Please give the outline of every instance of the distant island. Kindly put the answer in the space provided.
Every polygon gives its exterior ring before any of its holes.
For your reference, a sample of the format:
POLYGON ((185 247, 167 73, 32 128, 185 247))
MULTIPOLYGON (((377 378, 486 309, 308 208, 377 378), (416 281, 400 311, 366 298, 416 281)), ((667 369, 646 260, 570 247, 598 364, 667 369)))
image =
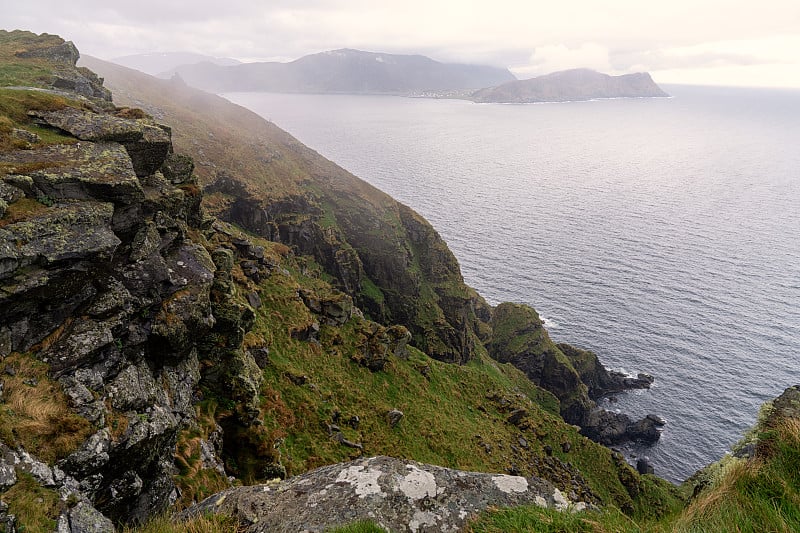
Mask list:
POLYGON ((183 65, 160 75, 167 78, 176 74, 191 86, 213 92, 252 91, 299 93, 397 94, 408 95, 432 91, 473 90, 490 86, 496 86, 516 79, 508 69, 482 65, 443 63, 421 55, 401 55, 346 49, 340 49, 305 56, 287 63, 263 62, 226 66, 205 62, 183 65))
POLYGON ((605 98, 641 97, 668 97, 669 95, 656 84, 648 73, 640 73, 612 76, 587 69, 573 69, 553 73, 525 80, 514 80, 495 87, 484 88, 473 93, 469 99, 481 103, 525 103, 582 101, 605 98))

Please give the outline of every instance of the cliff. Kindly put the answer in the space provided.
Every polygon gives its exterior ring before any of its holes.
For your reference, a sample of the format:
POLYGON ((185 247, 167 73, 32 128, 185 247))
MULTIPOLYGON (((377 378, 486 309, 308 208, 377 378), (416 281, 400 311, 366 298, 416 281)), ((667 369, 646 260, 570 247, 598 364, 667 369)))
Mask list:
POLYGON ((0 32, 0 71, 11 87, 0 88, 0 195, 0 352, 4 366, 0 420, 0 520, 29 527, 111 530, 113 524, 142 522, 172 506, 182 508, 238 481, 252 483, 301 473, 318 466, 379 453, 478 471, 506 472, 550 482, 572 500, 634 509, 667 489, 656 484, 650 491, 623 460, 583 437, 559 417, 559 400, 512 367, 489 360, 480 340, 489 337, 491 310, 462 280, 456 260, 433 229, 417 214, 327 161, 269 123, 216 97, 142 75, 120 92, 145 110, 113 104, 101 78, 74 63, 79 56, 73 45, 53 36, 0 32), (180 154, 184 147, 198 160, 180 154))
POLYGON ((478 90, 472 94, 471 99, 476 102, 487 103, 523 103, 580 101, 609 98, 652 97, 664 97, 669 96, 655 84, 648 73, 639 73, 616 76, 611 76, 587 69, 574 69, 549 74, 526 80, 513 81, 496 86, 478 90))
POLYGON ((475 89, 507 82, 516 79, 507 69, 480 65, 452 64, 442 63, 421 55, 403 55, 369 52, 350 49, 340 49, 309 55, 287 63, 265 62, 226 66, 203 62, 179 67, 163 75, 169 76, 176 74, 189 85, 213 92, 254 91, 302 93, 393 94, 414 94, 427 91, 443 91, 463 89, 475 89))
MULTIPOLYGON (((215 532, 262 523, 291 528, 290 513, 322 529, 368 517, 392 527, 458 528, 478 513, 488 532, 511 511, 527 523, 571 523, 566 531, 602 521, 607 530, 670 529, 682 501, 677 489, 651 475, 639 475, 620 455, 585 437, 598 427, 594 440, 653 437, 656 417, 634 423, 597 409, 593 401, 609 391, 650 385, 649 375, 630 378, 606 372, 593 353, 551 340, 534 309, 512 303, 490 308, 461 278, 457 262, 433 228, 416 213, 329 162, 259 117, 212 95, 101 62, 92 62, 115 90, 116 104, 93 71, 75 66, 78 51, 58 37, 18 32, 0 34, 0 192, 0 401, 0 521, 7 530, 111 531, 117 525, 143 522, 166 510, 190 509, 181 517, 196 522, 211 508, 226 516, 208 518, 215 532), (604 512, 547 514, 570 500, 604 512), (297 497, 310 504, 302 509, 292 506, 297 497), (339 514, 353 502, 358 513, 339 514), (492 511, 497 506, 514 505, 510 511, 492 511)), ((790 505, 765 523, 778 525, 796 500, 796 392, 790 389, 740 452, 761 495, 777 494, 790 505)), ((717 501, 721 476, 711 473, 695 484, 697 505, 717 501)), ((719 521, 705 530, 734 529, 719 521)))

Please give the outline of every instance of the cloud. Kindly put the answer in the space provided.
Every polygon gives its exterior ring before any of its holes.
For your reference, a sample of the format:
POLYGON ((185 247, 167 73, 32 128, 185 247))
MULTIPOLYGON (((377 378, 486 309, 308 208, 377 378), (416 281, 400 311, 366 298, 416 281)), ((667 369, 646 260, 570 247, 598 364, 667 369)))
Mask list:
POLYGON ((513 67, 518 73, 531 75, 578 66, 586 66, 609 72, 679 68, 719 68, 720 64, 747 67, 751 61, 773 62, 800 61, 797 57, 786 59, 787 51, 798 51, 769 40, 775 36, 800 36, 800 3, 796 0, 760 0, 757 6, 721 0, 673 0, 655 5, 639 0, 610 0, 600 3, 584 0, 568 0, 546 3, 517 0, 497 0, 488 4, 482 0, 405 0, 401 3, 369 0, 272 0, 263 3, 250 0, 219 0, 109 2, 105 0, 36 0, 24 2, 5 2, 1 24, 7 29, 19 28, 58 34, 74 41, 82 52, 105 58, 155 51, 187 51, 252 60, 286 59, 324 50, 345 47, 400 53, 423 53, 441 61, 480 62, 513 67), (741 43, 765 43, 765 48, 739 47, 741 43))
POLYGON ((609 50, 605 47, 595 43, 585 43, 577 47, 571 48, 563 44, 539 46, 531 54, 528 65, 518 66, 512 69, 517 76, 522 78, 535 76, 548 73, 575 68, 589 68, 603 72, 609 72, 611 68, 609 57, 609 50))

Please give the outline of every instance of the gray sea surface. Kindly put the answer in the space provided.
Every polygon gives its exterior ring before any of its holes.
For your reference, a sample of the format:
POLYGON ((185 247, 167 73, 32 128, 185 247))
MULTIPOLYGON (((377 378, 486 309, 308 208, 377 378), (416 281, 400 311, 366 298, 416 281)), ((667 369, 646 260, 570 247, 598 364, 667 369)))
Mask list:
POLYGON ((626 446, 627 457, 649 456, 658 474, 677 483, 725 453, 755 421, 760 405, 791 385, 800 384, 800 91, 668 86, 669 99, 619 99, 574 103, 523 105, 474 104, 466 101, 370 96, 233 93, 224 96, 276 123, 328 158, 418 211, 436 227, 460 261, 465 280, 493 304, 509 300, 533 305, 545 319, 552 338, 595 351, 607 367, 655 375, 652 390, 620 394, 606 401, 606 407, 635 415, 658 413, 668 421, 660 442, 649 448, 626 446))

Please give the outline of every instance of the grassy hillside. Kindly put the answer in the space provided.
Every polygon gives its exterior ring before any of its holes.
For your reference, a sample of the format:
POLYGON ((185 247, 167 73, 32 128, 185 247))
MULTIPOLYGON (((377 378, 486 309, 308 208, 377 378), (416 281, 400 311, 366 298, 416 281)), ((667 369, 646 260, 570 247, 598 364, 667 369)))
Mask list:
POLYGON ((302 253, 314 256, 332 277, 332 283, 355 298, 357 303, 370 317, 382 322, 398 322, 410 328, 415 346, 443 361, 465 363, 474 355, 476 321, 472 307, 473 294, 464 283, 457 261, 435 230, 414 211, 327 160, 263 118, 220 97, 190 88, 178 80, 165 81, 89 57, 81 61, 104 77, 107 85, 114 92, 117 104, 139 107, 171 126, 176 150, 193 156, 201 183, 207 187, 205 204, 211 213, 236 223, 261 236, 289 244, 302 253))
POLYGON ((710 465, 685 483, 682 490, 691 495, 689 502, 680 512, 656 518, 635 519, 608 508, 603 514, 593 513, 562 514, 531 507, 499 510, 485 514, 472 527, 473 533, 544 532, 568 531, 600 533, 607 532, 699 533, 736 531, 747 532, 800 532, 800 385, 786 390, 782 396, 764 406, 758 422, 749 435, 734 448, 736 454, 727 456, 717 463, 710 465))

